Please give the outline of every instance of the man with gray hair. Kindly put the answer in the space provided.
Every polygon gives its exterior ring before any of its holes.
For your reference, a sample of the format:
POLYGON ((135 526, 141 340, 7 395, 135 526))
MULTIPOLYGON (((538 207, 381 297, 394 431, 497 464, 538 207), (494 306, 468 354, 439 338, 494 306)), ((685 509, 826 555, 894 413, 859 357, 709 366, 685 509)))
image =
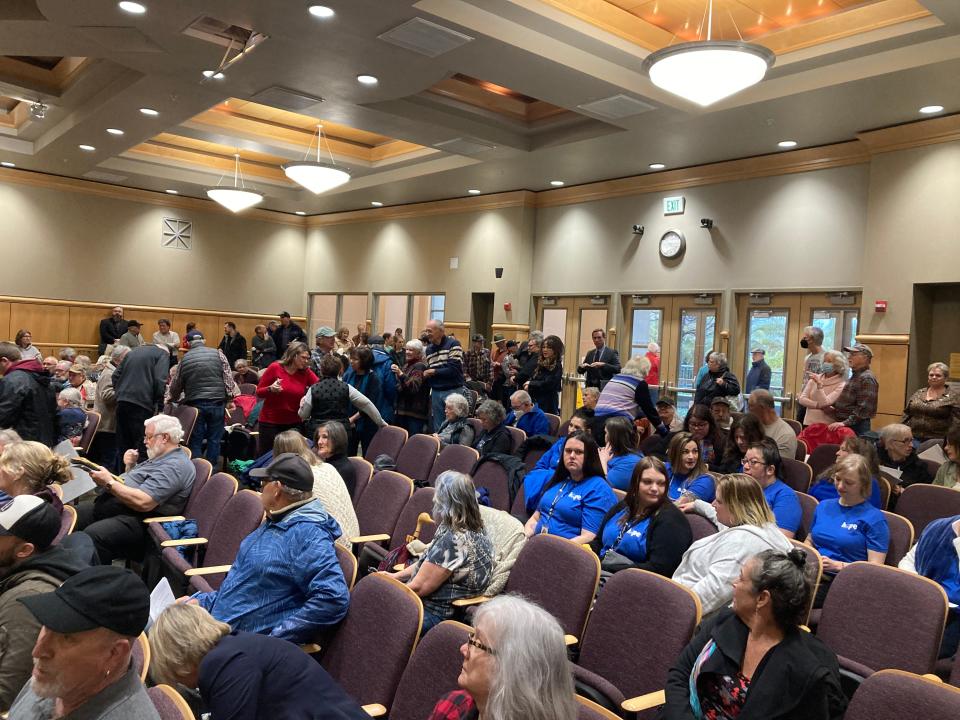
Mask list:
POLYGON ((127 346, 115 344, 111 352, 110 358, 101 372, 97 381, 94 397, 94 411, 100 415, 100 424, 95 435, 90 455, 93 460, 100 463, 109 470, 114 471, 117 465, 116 410, 117 406, 116 395, 113 385, 113 376, 116 369, 130 350, 127 346))
POLYGON ((549 421, 544 412, 534 404, 528 392, 520 390, 513 393, 510 398, 512 408, 505 421, 507 425, 519 428, 529 436, 549 434, 549 421))
MULTIPOLYGON (((804 360, 804 369, 801 387, 805 387, 812 374, 818 374, 822 372, 821 367, 824 361, 826 348, 823 347, 824 334, 822 328, 815 326, 808 326, 803 329, 800 344, 803 349, 807 350, 804 360)), ((806 406, 798 405, 797 414, 797 421, 803 424, 806 412, 806 406)))
POLYGON ((137 449, 127 449, 123 456, 126 471, 118 478, 102 467, 89 474, 101 489, 95 500, 82 503, 78 509, 78 528, 92 537, 101 563, 108 564, 119 558, 141 561, 144 554, 146 533, 143 519, 149 516, 168 516, 181 514, 190 496, 196 472, 190 459, 180 446, 183 432, 179 419, 166 415, 157 415, 144 421, 148 460, 139 464, 137 449))
POLYGON ((461 344, 457 339, 446 334, 443 322, 438 320, 429 320, 424 331, 429 335, 429 344, 425 349, 425 361, 427 368, 423 374, 431 391, 431 430, 436 433, 444 422, 445 397, 456 392, 464 392, 463 351, 461 344))

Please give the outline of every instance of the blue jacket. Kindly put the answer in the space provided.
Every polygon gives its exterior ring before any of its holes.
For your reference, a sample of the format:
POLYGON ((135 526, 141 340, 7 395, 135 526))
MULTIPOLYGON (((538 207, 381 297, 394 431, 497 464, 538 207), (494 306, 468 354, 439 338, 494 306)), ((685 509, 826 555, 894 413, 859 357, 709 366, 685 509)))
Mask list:
POLYGON ((371 348, 374 358, 374 370, 380 379, 383 402, 377 406, 385 422, 389 423, 393 422, 398 391, 396 377, 390 368, 394 364, 394 360, 386 351, 376 348, 371 348))
POLYGON ((748 394, 756 389, 770 389, 772 373, 770 366, 763 360, 753 362, 745 380, 744 393, 748 394))
MULTIPOLYGON (((549 435, 549 421, 545 414, 538 406, 534 405, 532 410, 522 415, 516 423, 516 427, 524 431, 528 437, 535 435, 549 435)), ((508 425, 513 426, 515 421, 515 413, 512 409, 507 416, 505 422, 508 425)))
POLYGON ((339 525, 325 510, 319 500, 312 500, 275 519, 270 517, 242 541, 236 558, 219 591, 195 594, 194 598, 217 619, 230 625, 234 630, 265 634, 298 643, 312 642, 319 631, 338 623, 346 615, 349 603, 349 592, 334 549, 334 540, 342 534, 339 525))

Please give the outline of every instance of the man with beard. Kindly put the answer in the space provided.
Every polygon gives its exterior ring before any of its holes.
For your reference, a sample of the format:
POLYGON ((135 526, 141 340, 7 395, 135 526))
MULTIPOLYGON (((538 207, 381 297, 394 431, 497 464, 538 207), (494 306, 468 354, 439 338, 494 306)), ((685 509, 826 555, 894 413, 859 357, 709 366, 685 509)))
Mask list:
POLYGON ((159 415, 145 420, 145 441, 148 459, 138 464, 137 450, 128 448, 123 457, 126 470, 119 481, 106 469, 91 471, 90 476, 102 489, 94 501, 82 503, 78 509, 78 527, 93 539, 101 563, 106 565, 119 558, 141 561, 144 554, 146 535, 143 519, 149 516, 181 515, 189 498, 196 473, 191 461, 179 444, 183 433, 179 420, 171 416, 159 415))

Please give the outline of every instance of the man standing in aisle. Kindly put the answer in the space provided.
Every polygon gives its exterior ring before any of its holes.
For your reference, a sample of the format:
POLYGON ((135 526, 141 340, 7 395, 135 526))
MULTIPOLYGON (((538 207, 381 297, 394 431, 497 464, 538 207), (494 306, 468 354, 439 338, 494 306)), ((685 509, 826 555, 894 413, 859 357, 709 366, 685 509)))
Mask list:
POLYGON ((116 425, 118 452, 122 453, 133 448, 137 448, 141 462, 148 457, 144 443, 144 422, 155 414, 162 405, 169 371, 170 354, 166 347, 150 344, 131 349, 113 373, 113 386, 117 404, 116 425))
POLYGON ((592 339, 595 346, 594 350, 588 351, 582 364, 577 367, 577 372, 585 375, 585 386, 597 387, 602 390, 608 381, 621 370, 621 366, 618 352, 606 345, 606 332, 601 328, 593 330, 592 339))
POLYGON ((237 331, 236 323, 231 322, 224 323, 224 336, 220 342, 219 349, 227 359, 230 368, 234 367, 237 360, 247 358, 247 341, 245 337, 237 331))
POLYGON ((858 343, 848 347, 844 347, 843 351, 848 354, 848 359, 852 374, 833 406, 824 410, 836 420, 827 427, 832 431, 845 426, 850 428, 859 436, 871 430, 871 418, 876 415, 879 389, 878 382, 871 369, 872 351, 868 345, 858 343))
POLYGON ((282 357, 288 345, 293 342, 308 342, 306 334, 301 327, 292 321, 290 313, 286 311, 282 311, 279 315, 280 324, 275 330, 273 335, 277 349, 277 353, 278 357, 282 357))
POLYGON ((123 308, 119 306, 112 307, 111 317, 102 319, 99 324, 99 328, 100 342, 98 346, 98 355, 103 355, 107 346, 113 344, 123 336, 127 331, 127 324, 123 317, 123 308))
POLYGON ((463 352, 461 344, 456 338, 446 335, 443 321, 429 320, 426 326, 426 332, 429 336, 430 344, 426 347, 425 356, 427 367, 423 374, 431 390, 431 431, 436 432, 445 420, 444 411, 446 397, 461 390, 464 386, 463 363, 463 352))

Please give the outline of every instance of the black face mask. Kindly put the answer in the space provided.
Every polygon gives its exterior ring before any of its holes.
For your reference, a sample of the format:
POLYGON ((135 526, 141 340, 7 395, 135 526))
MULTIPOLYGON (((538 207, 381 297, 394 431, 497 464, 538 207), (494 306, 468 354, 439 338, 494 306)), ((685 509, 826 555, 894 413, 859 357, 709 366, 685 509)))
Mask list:
POLYGON ((809 347, 809 343, 807 339, 802 339, 800 342, 801 347, 805 349, 809 347))

